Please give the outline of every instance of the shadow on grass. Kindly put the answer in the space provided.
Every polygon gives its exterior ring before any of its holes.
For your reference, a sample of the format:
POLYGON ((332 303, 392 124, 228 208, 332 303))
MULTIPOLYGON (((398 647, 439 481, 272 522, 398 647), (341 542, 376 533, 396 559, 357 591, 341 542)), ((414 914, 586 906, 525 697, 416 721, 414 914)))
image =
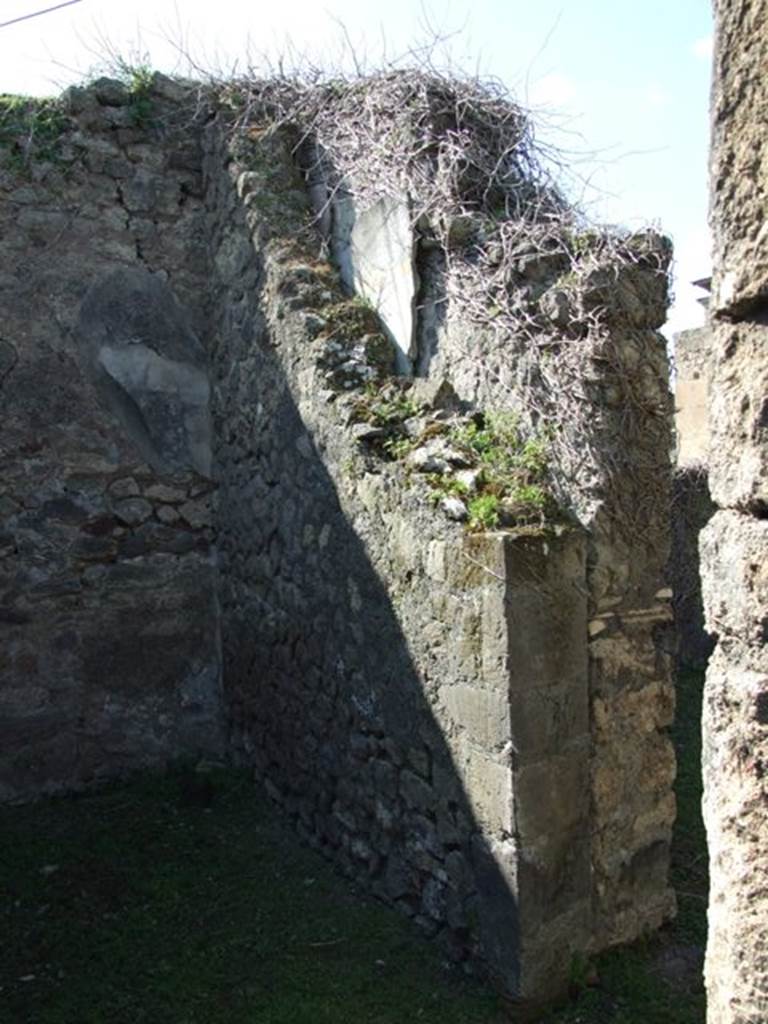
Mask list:
POLYGON ((244 773, 220 772, 204 777, 178 770, 165 778, 149 777, 96 793, 0 811, 2 827, 0 925, 6 940, 0 948, 0 1021, 18 1024, 112 1024, 144 1022, 171 1024, 302 1024, 306 1022, 484 1022, 498 1019, 496 998, 475 981, 443 966, 438 953, 404 918, 357 893, 316 854, 297 845, 244 773))
MULTIPOLYGON (((179 768, 164 777, 150 776, 85 795, 0 810, 0 929, 0 1020, 5 1024, 313 1024, 400 1024, 412 1021, 446 1024, 493 1024, 504 1019, 498 999, 481 984, 442 963, 439 950, 402 917, 351 888, 316 853, 300 847, 255 790, 247 774, 225 770, 203 775, 179 768)), ((699 957, 705 941, 706 851, 700 815, 699 720, 702 675, 691 673, 680 678, 676 741, 680 762, 678 785, 679 819, 674 850, 674 880, 681 908, 676 923, 645 943, 606 954, 574 980, 574 1002, 543 1019, 549 1024, 696 1024, 705 1020, 699 957)))

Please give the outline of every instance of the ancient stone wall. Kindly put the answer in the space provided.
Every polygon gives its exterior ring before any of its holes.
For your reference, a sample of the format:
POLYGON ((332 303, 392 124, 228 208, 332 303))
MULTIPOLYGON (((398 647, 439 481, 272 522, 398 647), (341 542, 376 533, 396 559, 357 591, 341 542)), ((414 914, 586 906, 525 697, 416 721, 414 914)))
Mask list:
POLYGON ((765 228, 765 198, 768 187, 768 151, 764 137, 768 86, 764 72, 768 55, 768 5, 762 0, 721 0, 715 4, 717 24, 712 105, 711 206, 715 259, 712 303, 714 359, 710 413, 710 487, 718 510, 701 537, 701 559, 707 628, 717 636, 717 646, 707 672, 704 707, 704 814, 710 852, 709 934, 705 970, 710 1024, 756 1024, 768 1019, 768 959, 765 924, 768 907, 765 880, 768 828, 766 823, 768 746, 768 657, 766 650, 768 603, 768 418, 765 411, 768 392, 768 241, 765 228))
POLYGON ((675 624, 675 650, 677 663, 680 668, 705 669, 714 647, 714 640, 705 629, 700 569, 699 543, 701 532, 708 523, 715 510, 709 490, 707 468, 701 465, 678 466, 674 474, 672 510, 672 547, 670 559, 670 579, 673 590, 673 604, 675 624))
MULTIPOLYGON (((292 240, 306 232, 306 200, 299 180, 293 192, 286 188, 292 165, 282 138, 268 134, 237 162, 221 167, 214 209, 220 331, 214 357, 214 396, 220 500, 225 680, 233 712, 234 744, 252 761, 275 799, 296 819, 299 830, 349 871, 432 930, 440 930, 453 956, 481 953, 506 990, 518 998, 535 998, 565 983, 571 952, 589 943, 590 899, 584 536, 574 527, 552 537, 470 536, 430 506, 404 466, 382 460, 348 421, 353 403, 378 372, 375 360, 354 362, 355 334, 328 330, 348 302, 333 274, 292 240)), ((441 422, 441 412, 424 397, 422 430, 441 422)))
POLYGON ((193 139, 186 133, 158 148, 134 122, 126 91, 108 83, 69 97, 74 118, 62 132, 54 159, 22 158, 24 135, 6 144, 1 175, 0 234, 2 238, 0 370, 3 422, 0 456, 0 623, 0 799, 16 799, 79 785, 173 757, 220 753, 223 741, 217 603, 211 533, 210 435, 203 339, 198 335, 204 263, 197 227, 200 214, 200 159, 193 139))
MULTIPOLYGON (((656 236, 579 238, 574 265, 528 253, 513 282, 540 329, 521 338, 479 331, 475 362, 495 370, 478 377, 460 304, 439 302, 451 279, 445 251, 418 240, 410 311, 443 305, 442 314, 417 323, 435 349, 423 359, 373 307, 349 294, 312 215, 298 132, 252 116, 231 127, 238 96, 222 103, 159 77, 139 108, 120 85, 108 81, 69 95, 71 117, 54 164, 32 181, 10 175, 8 216, 20 267, 5 282, 15 300, 5 388, 15 376, 18 391, 12 476, 6 604, 13 621, 5 738, 34 711, 74 754, 70 762, 47 760, 44 778, 16 757, 11 797, 82 782, 138 764, 226 749, 255 771, 304 836, 379 894, 440 935, 454 958, 479 957, 513 999, 534 1004, 566 986, 572 955, 633 938, 674 912, 667 880, 674 760, 667 734, 674 702, 662 635, 671 616, 663 569, 668 547, 670 407, 663 340, 654 331, 664 314, 668 246, 656 236), (477 427, 491 403, 529 430, 551 421, 553 513, 468 531, 466 500, 480 473, 454 439, 477 427), (30 647, 54 651, 65 635, 78 649, 61 696, 53 658, 29 662, 30 647), (45 630, 30 631, 38 573, 54 565, 65 589, 45 591, 45 630), (62 401, 36 404, 33 383, 55 363, 62 401), (52 317, 40 317, 26 285, 51 301, 52 317), (43 445, 29 454, 23 445, 39 423, 43 445), (46 258, 26 263, 38 237, 46 258)), ((26 745, 26 760, 46 761, 43 730, 26 745)), ((386 286, 392 271, 380 254, 372 260, 386 286)), ((347 248, 368 244, 351 232, 347 248)))
POLYGON ((674 595, 673 602, 676 632, 676 656, 679 667, 704 669, 714 647, 714 639, 705 631, 700 571, 699 536, 715 510, 709 490, 707 462, 709 450, 709 409, 711 392, 712 332, 708 326, 681 332, 675 336, 675 398, 676 466, 673 483, 672 518, 672 548, 670 562, 670 574, 674 595))
POLYGON ((705 465, 708 457, 709 443, 709 412, 711 381, 711 357, 712 339, 709 325, 681 332, 674 338, 675 364, 675 422, 677 442, 677 461, 680 466, 705 465))
MULTIPOLYGON (((456 676, 455 652, 448 650, 446 663, 437 656, 445 647, 456 609, 456 575, 450 572, 446 579, 429 572, 435 538, 442 538, 440 525, 425 515, 422 494, 410 492, 402 469, 370 460, 360 463, 359 444, 375 438, 376 428, 354 423, 355 402, 365 381, 375 384, 381 367, 376 365, 375 353, 383 350, 366 331, 382 330, 373 323, 360 331, 368 341, 361 347, 353 334, 333 328, 344 300, 321 265, 317 265, 311 251, 294 251, 286 240, 300 235, 306 214, 297 187, 288 193, 289 203, 264 202, 263 195, 275 189, 265 167, 275 176, 286 163, 266 148, 265 155, 254 152, 229 168, 247 211, 248 232, 274 247, 275 256, 267 261, 266 272, 248 264, 245 249, 226 234, 222 244, 222 265, 232 261, 245 277, 235 286, 240 318, 245 326, 252 362, 247 366, 237 354, 245 343, 235 330, 235 349, 225 350, 222 369, 229 381, 220 403, 223 410, 251 408, 260 422, 251 424, 239 413, 235 450, 225 458, 243 466, 231 469, 235 479, 260 479, 254 468, 253 451, 270 466, 271 488, 259 487, 260 499, 276 506, 269 519, 270 562, 249 552, 252 539, 242 525, 232 532, 235 539, 230 564, 224 574, 231 588, 241 570, 236 566, 248 567, 240 584, 244 596, 231 607, 250 624, 258 617, 266 635, 247 650, 254 666, 264 665, 263 658, 280 658, 289 674, 295 671, 290 651, 316 665, 319 655, 314 640, 311 655, 297 639, 290 640, 291 621, 299 621, 304 632, 307 615, 300 602, 306 599, 306 585, 298 588, 297 610, 280 625, 270 622, 270 611, 285 605, 273 590, 273 586, 290 595, 292 576, 303 559, 330 558, 335 565, 346 564, 332 545, 328 552, 329 537, 340 532, 324 528, 335 522, 354 524, 355 534, 364 540, 365 556, 380 579, 386 580, 396 615, 396 631, 383 648, 394 653, 405 645, 416 667, 402 666, 391 674, 414 681, 413 693, 428 695, 429 717, 440 726, 429 741, 430 761, 440 762, 445 741, 462 732, 459 724, 464 717, 494 713, 487 697, 473 696, 462 675, 456 676), (321 480, 328 474, 331 484, 328 511, 313 502, 312 510, 302 510, 301 493, 322 494, 320 481, 310 488, 302 478, 311 472, 314 452, 320 453, 322 464, 321 480), (286 581, 274 581, 283 548, 292 538, 297 551, 287 559, 286 581), (280 456, 274 451, 271 424, 280 423, 276 436, 287 441, 280 456), (254 593, 252 566, 259 561, 263 578, 254 593), (275 382, 274 359, 285 376, 291 396, 285 394, 286 383, 275 382), (257 296, 261 288, 260 312, 256 315, 245 297, 257 296), (260 380, 266 376, 269 401, 254 396, 262 393, 260 380), (252 344, 257 337, 267 349, 267 357, 252 344), (395 581, 405 572, 403 596, 395 581), (286 460, 287 472, 278 473, 279 458, 286 460), (293 517, 298 525, 294 531, 286 525, 293 517), (277 412, 272 404, 279 400, 283 411, 277 412), (311 428, 304 438, 301 423, 311 428), (336 502, 340 502, 345 514, 340 517, 336 502), (234 364, 241 368, 235 376, 230 368, 234 364), (237 398, 233 401, 229 388, 234 386, 237 398), (410 614, 403 620, 404 610, 410 606, 410 614), (430 596, 420 590, 426 584, 430 596), (288 494, 285 481, 292 481, 288 494), (262 614, 256 611, 264 601, 262 614)), ((580 591, 587 600, 580 614, 592 613, 589 649, 570 656, 571 665, 582 665, 581 691, 561 684, 561 692, 571 706, 577 692, 591 707, 589 745, 582 724, 563 747, 555 764, 539 765, 550 781, 538 780, 543 790, 554 794, 548 831, 562 837, 539 844, 539 859, 551 859, 548 884, 557 885, 566 869, 580 876, 573 864, 562 861, 565 849, 562 839, 571 829, 571 816, 556 825, 559 814, 554 808, 571 802, 570 782, 577 778, 584 787, 588 769, 596 811, 587 830, 590 835, 589 868, 594 880, 589 894, 592 942, 595 946, 625 940, 658 923, 672 912, 673 898, 665 883, 670 831, 675 809, 670 789, 674 773, 674 760, 665 729, 670 723, 674 702, 665 647, 657 635, 670 623, 669 592, 663 585, 663 566, 668 550, 668 510, 670 466, 670 408, 663 339, 652 331, 664 316, 663 292, 646 291, 647 307, 644 315, 636 297, 647 286, 644 276, 659 282, 659 263, 643 268, 642 246, 658 245, 651 239, 640 243, 639 259, 627 266, 622 286, 613 297, 615 324, 623 328, 600 338, 591 366, 600 367, 575 418, 571 415, 568 426, 574 436, 587 437, 588 464, 576 475, 562 472, 572 491, 571 507, 578 506, 591 532, 589 565, 580 591), (624 486, 622 494, 614 485, 620 475, 624 486), (606 410, 605 394, 614 396, 606 410), (634 326, 624 328, 622 315, 634 326)), ((258 742, 248 738, 256 758, 264 759, 263 773, 273 781, 288 773, 277 792, 304 821, 304 828, 311 833, 319 830, 322 842, 337 849, 352 871, 355 857, 350 854, 361 815, 369 842, 357 845, 359 859, 365 862, 364 850, 371 860, 357 865, 357 872, 383 873, 383 893, 391 898, 397 893, 387 891, 387 868, 382 866, 381 853, 370 845, 370 823, 375 788, 341 786, 341 800, 336 792, 337 779, 347 779, 350 768, 344 768, 343 743, 338 739, 327 748, 337 752, 325 781, 312 776, 313 757, 301 755, 297 766, 287 752, 308 745, 313 752, 322 732, 322 717, 296 711, 312 706, 307 696, 297 696, 286 716, 293 731, 288 738, 273 717, 282 705, 278 694, 290 692, 284 682, 273 699, 262 702, 248 692, 253 684, 234 682, 242 671, 242 662, 224 673, 236 688, 236 697, 256 718, 244 736, 260 735, 258 742), (345 816, 341 827, 336 811, 345 816)), ((361 652, 372 650, 364 629, 366 618, 362 611, 381 604, 370 590, 363 600, 348 581, 371 573, 363 560, 352 573, 347 567, 347 588, 334 578, 334 591, 321 598, 321 604, 336 615, 337 627, 348 617, 356 624, 361 652), (339 615, 339 603, 353 602, 346 614, 339 615)), ((379 254, 377 281, 398 280, 391 290, 416 308, 413 282, 409 299, 407 283, 411 265, 400 230, 387 247, 393 254, 389 267, 379 254)), ((469 358, 456 352, 454 362, 441 351, 441 372, 435 374, 437 380, 449 380, 462 392, 462 373, 469 358)), ((336 663, 337 649, 334 642, 332 651, 318 659, 327 664, 326 675, 343 677, 346 661, 359 666, 362 654, 350 643, 346 660, 336 663)), ((401 902, 422 917, 428 917, 421 902, 432 889, 424 888, 421 897, 412 890, 425 885, 426 874, 414 878, 411 891, 401 893, 401 902)), ((377 650, 378 673, 371 666, 346 670, 358 687, 390 673, 377 650)), ((463 779, 470 809, 488 786, 485 768, 463 779)), ((222 509, 242 508, 242 523, 247 523, 251 512, 249 503, 258 500, 246 490, 247 501, 232 496, 222 503, 222 509)), ((510 875, 515 857, 514 846, 500 850, 499 870, 510 875)), ((358 759, 363 763, 374 759, 377 748, 375 736, 367 747, 360 736, 358 759)), ((333 690, 333 703, 368 703, 358 694, 333 690)), ((516 771, 496 767, 494 772, 515 795, 516 771)), ((321 638, 337 635, 323 616, 310 616, 321 638)), ((393 709, 386 717, 385 735, 395 735, 401 726, 393 709)), ((489 734, 486 723, 481 734, 497 751, 504 748, 503 735, 489 734)), ((461 649, 465 646, 463 612, 452 631, 461 649)), ((489 623, 480 628, 476 618, 469 618, 469 635, 489 635, 489 623)), ((396 864, 403 853, 387 842, 386 864, 396 864)), ((496 404, 510 403, 510 384, 495 392, 496 404)), ((466 762, 466 749, 452 751, 452 762, 459 767, 466 762)), ((469 673, 482 681, 488 668, 481 661, 469 673)), ((552 730, 545 717, 532 724, 532 732, 552 730)), ((418 448, 406 460, 406 470, 420 465, 418 448)), ((460 550, 460 528, 449 527, 454 546, 460 550)), ((380 215, 382 230, 393 223, 392 203, 389 216, 380 215)), ((542 665, 529 665, 533 678, 542 680, 542 665)), ((549 271, 555 283, 565 269, 559 264, 549 271)), ((265 678, 276 671, 269 663, 256 674, 265 678)), ((575 343, 564 361, 573 372, 575 343)), ((585 914, 586 906, 573 900, 573 914, 585 914)), ((554 948, 551 931, 538 949, 554 948)), ((538 952, 538 961, 553 978, 552 967, 538 952)), ((586 813, 586 806, 578 801, 571 808, 579 808, 577 818, 586 813)), ((507 829, 502 816, 496 822, 501 835, 507 829)), ((363 265, 360 277, 371 276, 370 264, 363 265)), ((519 901, 527 898, 523 885, 516 891, 519 901)), ((538 890, 540 914, 546 886, 538 890)), ((232 296, 228 296, 222 308, 233 308, 232 296)), ((415 812, 406 802, 400 815, 415 812)), ((232 214, 216 220, 231 225, 232 214)), ((447 851, 433 851, 439 863, 447 851)), ((298 674, 306 687, 309 671, 298 674)), ((429 415, 420 428, 431 430, 429 415)), ((571 935, 580 933, 570 918, 571 935)), ((402 741, 406 751, 414 740, 408 738, 402 741)), ((346 538, 342 548, 357 548, 346 538)), ((374 705, 383 699, 376 687, 374 705)), ((554 607, 546 615, 560 619, 554 607)), ((478 399, 464 390, 464 400, 478 399)), ((228 650, 228 628, 225 623, 225 646, 228 650)), ((511 718, 514 731, 515 707, 512 703, 511 718)), ((515 750, 514 733, 507 738, 515 750)), ((383 636, 387 632, 381 623, 377 628, 383 636)), ((420 289, 426 285, 423 268, 420 289)), ((408 764, 401 750, 397 758, 408 764)), ((400 357, 409 351, 403 343, 400 357)), ((440 821, 440 809, 431 811, 440 821)), ((545 688, 550 684, 542 681, 536 687, 545 688)), ((543 828, 545 813, 536 828, 543 828)), ((418 379, 413 392, 419 395, 418 379)), ((486 569, 499 560, 493 557, 486 569)), ((560 342, 567 349, 568 337, 560 342)), ((403 884, 398 876, 394 887, 403 884)), ((455 550, 453 560, 462 556, 455 550)), ((388 333, 395 334, 396 323, 388 333)))
MULTIPOLYGON (((667 584, 672 443, 666 343, 658 331, 666 316, 668 241, 650 232, 617 237, 580 225, 551 188, 532 189, 498 153, 489 161, 484 124, 453 123, 454 108, 472 109, 478 98, 469 91, 458 104, 443 96, 440 81, 425 83, 391 74, 375 82, 365 97, 354 86, 343 100, 344 124, 320 111, 315 122, 320 144, 309 164, 314 207, 346 279, 380 309, 402 366, 421 377, 449 381, 458 396, 472 407, 511 410, 531 431, 544 430, 549 438, 551 470, 558 499, 588 532, 589 658, 592 743, 591 786, 595 808, 592 857, 599 942, 623 942, 673 913, 673 896, 664 886, 674 805, 670 788, 676 767, 667 731, 675 708, 669 658, 672 590, 667 584), (350 144, 350 125, 364 137, 371 125, 399 151, 403 138, 416 137, 414 150, 376 164, 376 147, 350 144), (507 173, 477 181, 472 174, 494 162, 507 173), (462 164, 454 152, 473 131, 477 133, 462 164), (453 127, 450 144, 432 134, 435 123, 453 127), (540 215, 520 211, 521 193, 533 202, 540 215), (651 878, 655 898, 636 899, 651 878), (385 102, 395 96, 398 112, 392 115, 385 102), (647 714, 639 731, 636 714, 642 706, 647 714), (434 153, 434 168, 419 154, 434 153), (498 208, 506 208, 508 219, 497 220, 498 208), (365 243, 375 226, 376 245, 365 243)), ((492 100, 481 99, 486 125, 500 115, 492 100)), ((504 110, 499 135, 516 124, 514 111, 504 110)))

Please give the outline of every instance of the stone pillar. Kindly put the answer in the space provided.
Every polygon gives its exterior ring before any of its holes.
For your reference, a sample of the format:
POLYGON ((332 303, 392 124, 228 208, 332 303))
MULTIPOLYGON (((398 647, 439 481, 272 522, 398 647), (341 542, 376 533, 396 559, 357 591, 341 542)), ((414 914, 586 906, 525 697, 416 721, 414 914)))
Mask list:
POLYGON ((480 597, 481 670, 473 680, 449 689, 446 703, 454 724, 444 730, 480 832, 473 839, 472 862, 482 943, 491 971, 523 1019, 567 989, 572 955, 589 949, 592 920, 592 891, 589 776, 591 751, 587 653, 586 536, 575 529, 559 536, 525 537, 501 533, 468 536, 456 556, 452 580, 461 584, 462 593, 480 597))
POLYGON ((567 984, 573 954, 589 947, 592 933, 593 880, 591 861, 592 804, 589 789, 591 748, 587 643, 586 544, 582 532, 575 531, 556 538, 505 538, 506 614, 513 806, 512 837, 516 852, 520 930, 521 999, 532 1004, 545 993, 553 995, 567 984))
POLYGON ((768 887, 766 883, 768 859, 768 656, 765 644, 768 628, 768 250, 765 210, 768 194, 768 148, 764 141, 768 83, 764 70, 768 59, 768 0, 716 0, 717 31, 712 109, 711 208, 715 259, 712 300, 714 359, 710 421, 710 486, 718 511, 701 537, 701 556, 706 625, 719 641, 707 674, 704 708, 704 809, 711 863, 708 949, 705 969, 708 998, 708 1024, 760 1024, 768 1019, 768 887))

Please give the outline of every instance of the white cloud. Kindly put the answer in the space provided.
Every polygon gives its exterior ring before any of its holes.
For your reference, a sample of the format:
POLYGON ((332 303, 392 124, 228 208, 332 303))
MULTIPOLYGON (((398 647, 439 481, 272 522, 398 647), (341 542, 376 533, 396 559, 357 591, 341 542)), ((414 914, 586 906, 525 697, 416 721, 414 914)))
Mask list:
POLYGON ((710 60, 713 50, 713 38, 711 34, 710 36, 701 37, 695 40, 691 47, 692 53, 698 58, 704 60, 710 60))

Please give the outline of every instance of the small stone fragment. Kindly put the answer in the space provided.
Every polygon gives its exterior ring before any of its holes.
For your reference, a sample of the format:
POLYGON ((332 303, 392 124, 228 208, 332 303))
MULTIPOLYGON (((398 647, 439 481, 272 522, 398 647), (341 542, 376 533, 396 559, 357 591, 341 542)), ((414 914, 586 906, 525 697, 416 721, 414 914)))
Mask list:
POLYGON ((370 423, 357 423, 352 428, 352 435, 356 441, 361 443, 385 437, 387 433, 385 429, 370 423))
POLYGON ((180 516, 194 529, 199 529, 209 525, 211 520, 211 514, 210 503, 206 500, 200 500, 187 502, 179 508, 180 516))
POLYGON ((468 516, 468 511, 464 502, 460 499, 452 495, 443 498, 441 502, 441 507, 447 516, 452 520, 462 522, 467 520, 468 516))
POLYGON ((142 498, 129 498, 119 502, 115 505, 114 510, 116 517, 126 524, 131 526, 140 524, 150 517, 153 511, 152 506, 149 502, 142 498))
POLYGON ((168 525, 171 525, 179 520, 180 518, 179 512, 172 506, 166 505, 161 505, 156 512, 157 518, 162 522, 168 525))
POLYGON ((482 471, 478 469, 461 469, 455 475, 455 479, 466 489, 467 493, 472 494, 477 491, 479 478, 481 477, 482 471))
POLYGON ((119 499, 133 497, 139 495, 139 488, 136 480, 132 477, 125 477, 114 481, 109 487, 109 492, 114 498, 119 499))
POLYGON ((145 496, 153 500, 169 503, 176 503, 184 501, 187 495, 185 490, 162 483, 156 483, 147 487, 144 492, 145 496))
POLYGON ((445 459, 440 457, 432 450, 428 447, 419 447, 410 452, 406 458, 407 465, 419 472, 428 473, 443 474, 447 472, 449 468, 449 464, 445 459))

